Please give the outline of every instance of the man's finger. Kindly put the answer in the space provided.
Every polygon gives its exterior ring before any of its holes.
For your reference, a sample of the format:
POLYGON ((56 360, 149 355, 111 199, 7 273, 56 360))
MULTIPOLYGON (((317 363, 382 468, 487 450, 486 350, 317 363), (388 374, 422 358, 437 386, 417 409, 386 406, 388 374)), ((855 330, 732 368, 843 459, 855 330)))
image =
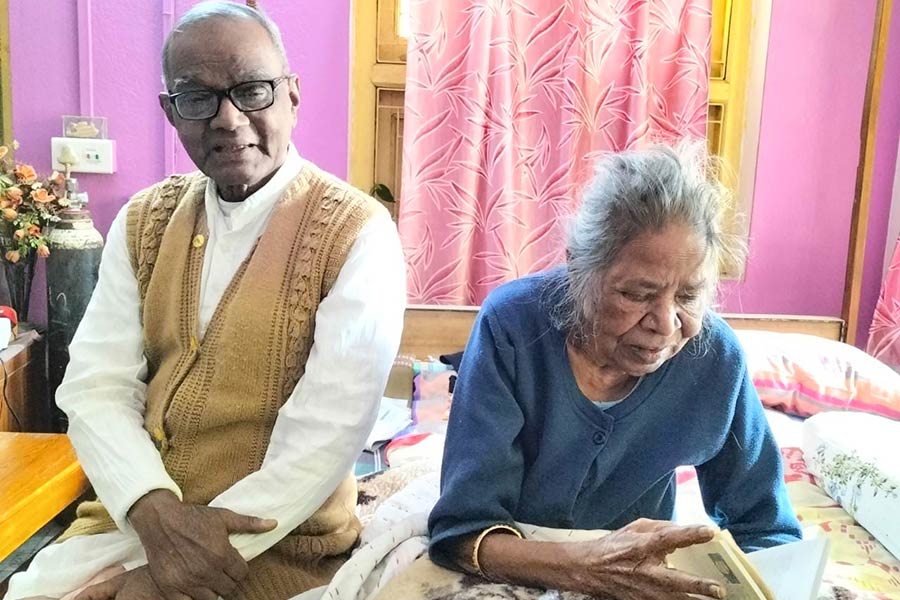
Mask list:
POLYGON ((217 593, 207 588, 195 588, 190 591, 190 598, 193 600, 217 600, 222 594, 217 593))
POLYGON ((229 533, 264 533, 273 530, 277 525, 277 521, 273 519, 262 519, 257 517, 242 515, 226 509, 217 509, 229 533))
POLYGON ((226 557, 223 567, 225 574, 237 583, 245 579, 249 573, 249 567, 247 563, 239 553, 235 550, 226 557))
POLYGON ((116 595, 123 587, 129 573, 125 572, 110 579, 87 587, 75 597, 75 600, 114 600, 116 595))

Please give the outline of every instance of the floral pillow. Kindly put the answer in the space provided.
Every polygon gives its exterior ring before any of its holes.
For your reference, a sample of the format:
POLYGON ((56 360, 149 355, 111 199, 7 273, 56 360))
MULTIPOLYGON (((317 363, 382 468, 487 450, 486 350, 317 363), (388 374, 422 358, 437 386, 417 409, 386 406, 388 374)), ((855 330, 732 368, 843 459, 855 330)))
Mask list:
POLYGON ((745 351, 749 370, 755 386, 764 405, 787 413, 805 417, 824 411, 856 411, 874 414, 900 421, 900 374, 878 360, 853 346, 810 335, 741 330, 736 332, 745 351))

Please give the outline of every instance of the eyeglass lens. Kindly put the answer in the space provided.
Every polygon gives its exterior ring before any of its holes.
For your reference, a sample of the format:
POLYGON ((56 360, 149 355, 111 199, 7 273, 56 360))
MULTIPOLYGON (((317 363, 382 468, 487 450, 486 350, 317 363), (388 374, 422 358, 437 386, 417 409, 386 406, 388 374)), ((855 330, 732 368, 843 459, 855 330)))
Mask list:
MULTIPOLYGON (((274 87, 269 81, 255 81, 240 84, 230 89, 226 93, 232 103, 241 111, 247 112, 265 109, 273 103, 274 97, 274 87)), ((223 95, 207 90, 197 90, 183 93, 174 98, 175 106, 180 116, 186 119, 201 119, 210 118, 218 112, 220 100, 223 95)))

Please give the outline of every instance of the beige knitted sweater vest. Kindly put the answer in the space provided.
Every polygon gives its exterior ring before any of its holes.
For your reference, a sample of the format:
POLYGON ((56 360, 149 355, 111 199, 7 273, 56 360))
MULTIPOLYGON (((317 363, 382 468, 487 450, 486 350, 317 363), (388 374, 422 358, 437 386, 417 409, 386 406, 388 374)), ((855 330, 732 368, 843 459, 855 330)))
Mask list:
MULTIPOLYGON (((260 468, 279 408, 284 404, 302 375, 313 341, 316 309, 333 284, 359 231, 378 207, 377 201, 308 164, 276 204, 267 228, 226 289, 201 340, 199 336, 198 312, 207 225, 203 208, 207 178, 199 173, 171 178, 134 196, 128 208, 126 233, 131 260, 139 284, 148 380, 145 427, 158 446, 167 471, 182 490, 185 502, 204 505, 239 480, 260 468)), ((328 581, 358 537, 355 479, 348 477, 310 518, 270 550, 250 562, 251 572, 234 598, 253 600, 287 598, 328 581)), ((82 505, 68 535, 106 531, 116 528, 104 509, 96 502, 82 505)))

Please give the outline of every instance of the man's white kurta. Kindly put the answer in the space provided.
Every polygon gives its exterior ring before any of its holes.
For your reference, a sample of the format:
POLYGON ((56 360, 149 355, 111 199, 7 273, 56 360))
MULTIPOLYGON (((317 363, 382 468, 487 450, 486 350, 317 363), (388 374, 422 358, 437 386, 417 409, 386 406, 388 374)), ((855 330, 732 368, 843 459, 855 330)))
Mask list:
MULTIPOLYGON (((264 552, 310 516, 348 474, 373 424, 394 356, 398 349, 405 305, 405 268, 397 230, 385 211, 380 211, 362 228, 330 293, 321 302, 316 312, 314 341, 303 376, 279 412, 261 469, 234 484, 209 504, 244 514, 278 520, 278 527, 270 533, 232 535, 231 542, 247 561, 264 552)), ((147 369, 139 311, 139 292, 126 245, 124 208, 111 226, 103 256, 98 284, 70 348, 71 360, 63 383, 57 391, 57 403, 69 416, 69 435, 85 471, 120 530, 111 533, 76 537, 40 551, 28 571, 12 578, 6 600, 39 596, 58 597, 78 587, 104 568, 122 563, 131 569, 147 562, 139 541, 126 517, 136 500, 153 489, 169 489, 180 496, 180 490, 165 470, 160 455, 143 426, 147 369)), ((279 197, 304 166, 304 161, 292 145, 285 163, 265 186, 240 204, 221 201, 212 180, 207 187, 205 202, 209 232, 203 267, 199 311, 202 336, 227 286, 264 231, 279 197)), ((265 348, 247 348, 247 352, 267 352, 265 348)))

